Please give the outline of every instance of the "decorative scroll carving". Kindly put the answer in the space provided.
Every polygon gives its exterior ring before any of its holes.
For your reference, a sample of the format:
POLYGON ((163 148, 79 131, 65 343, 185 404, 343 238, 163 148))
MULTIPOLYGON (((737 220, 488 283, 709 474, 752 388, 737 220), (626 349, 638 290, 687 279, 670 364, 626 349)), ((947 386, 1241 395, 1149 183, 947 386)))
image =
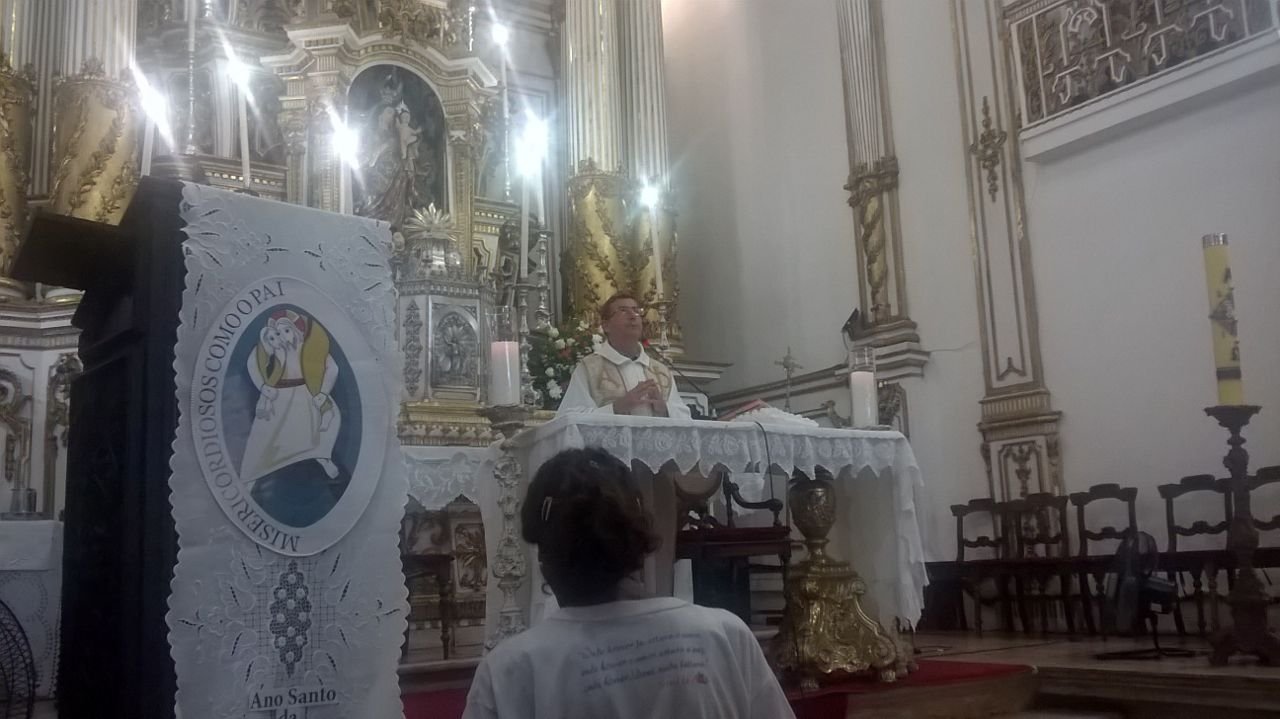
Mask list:
POLYGON ((1276 17, 1264 0, 1055 0, 1027 0, 1005 12, 1011 31, 1023 114, 1028 124, 1056 117, 1088 101, 1122 91, 1129 86, 1276 28, 1276 17))
POLYGON ((423 371, 421 366, 423 348, 422 339, 423 324, 418 303, 411 298, 407 304, 403 324, 404 335, 402 347, 405 357, 405 366, 404 373, 406 394, 412 397, 418 394, 423 371))
POLYGON ((449 311, 444 313, 433 331, 432 352, 432 387, 477 387, 479 378, 479 343, 474 318, 469 319, 457 311, 449 311))
POLYGON ((982 170, 986 173, 987 191, 993 203, 999 191, 999 168, 1002 162, 1002 150, 1007 138, 1007 133, 995 126, 992 118, 988 96, 984 95, 982 101, 982 132, 969 148, 982 170))
POLYGON ((465 9, 460 12, 452 6, 444 8, 424 3, 419 0, 382 0, 378 15, 378 23, 385 33, 403 40, 412 40, 446 49, 460 43, 460 31, 465 31, 467 16, 465 9))

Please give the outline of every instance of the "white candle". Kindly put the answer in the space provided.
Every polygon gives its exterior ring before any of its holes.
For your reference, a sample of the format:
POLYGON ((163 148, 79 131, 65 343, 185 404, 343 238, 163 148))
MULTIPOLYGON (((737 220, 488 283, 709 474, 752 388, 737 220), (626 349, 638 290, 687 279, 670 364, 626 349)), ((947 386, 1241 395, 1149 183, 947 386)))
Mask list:
POLYGON ((656 204, 649 207, 650 236, 653 249, 653 261, 655 265, 655 277, 656 295, 660 299, 665 297, 665 289, 663 275, 662 253, 660 246, 660 235, 658 225, 658 212, 656 204))
POLYGON ((874 371, 859 371, 850 372, 850 385, 852 404, 851 423, 854 428, 864 428, 879 425, 878 408, 878 396, 874 371))
POLYGON ((489 404, 497 406, 516 405, 520 403, 520 352, 519 343, 515 341, 499 341, 491 343, 489 386, 489 404))
POLYGON ((240 146, 243 182, 245 189, 251 189, 252 182, 251 177, 251 164, 249 146, 249 131, 248 124, 247 99, 248 87, 238 87, 239 104, 240 146))
POLYGON ((528 271, 530 195, 530 185, 532 181, 532 174, 526 171, 521 180, 521 213, 520 236, 520 262, 518 275, 521 280, 525 279, 528 271))

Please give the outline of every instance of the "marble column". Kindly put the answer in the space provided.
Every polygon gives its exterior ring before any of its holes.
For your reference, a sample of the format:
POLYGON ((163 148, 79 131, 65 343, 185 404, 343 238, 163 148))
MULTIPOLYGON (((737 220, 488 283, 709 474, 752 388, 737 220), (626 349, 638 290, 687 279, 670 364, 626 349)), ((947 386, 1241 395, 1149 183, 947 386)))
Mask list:
POLYGON ((570 318, 596 321, 599 306, 614 293, 632 289, 633 263, 627 240, 626 195, 629 183, 621 171, 621 137, 620 130, 621 96, 619 84, 618 0, 566 0, 562 34, 562 70, 567 109, 566 132, 570 177, 569 181, 570 221, 566 239, 564 272, 570 318))
MULTIPOLYGON (((623 163, 636 182, 636 189, 650 184, 659 190, 659 201, 655 212, 638 212, 634 225, 632 250, 636 259, 635 291, 647 304, 659 299, 671 300, 669 334, 676 350, 681 345, 681 335, 676 304, 679 294, 676 265, 677 243, 675 216, 668 171, 667 126, 665 104, 665 67, 663 45, 661 0, 626 0, 619 5, 619 22, 623 163), (658 296, 653 243, 658 242, 662 261, 663 294, 658 296)), ((657 323, 657 313, 651 310, 650 323, 657 323)))
POLYGON ((887 96, 887 82, 880 0, 835 0, 843 83, 850 176, 845 189, 850 193, 848 201, 854 212, 859 263, 861 304, 864 328, 880 328, 905 319, 907 314, 897 195, 898 173, 887 96))
POLYGON ((60 0, 62 41, 57 70, 60 77, 54 92, 54 177, 48 205, 52 211, 101 222, 118 223, 136 190, 143 115, 130 72, 134 54, 137 18, 137 0, 60 0))

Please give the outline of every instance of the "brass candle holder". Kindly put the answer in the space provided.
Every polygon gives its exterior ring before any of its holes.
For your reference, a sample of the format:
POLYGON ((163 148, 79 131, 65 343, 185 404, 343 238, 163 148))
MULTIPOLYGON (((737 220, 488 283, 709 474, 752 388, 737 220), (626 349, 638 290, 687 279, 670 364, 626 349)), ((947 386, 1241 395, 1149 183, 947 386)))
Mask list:
POLYGON ((826 553, 827 535, 836 522, 836 492, 833 479, 826 470, 820 470, 811 478, 799 473, 792 479, 788 494, 789 504, 794 523, 804 536, 807 553, 806 560, 789 569, 785 578, 785 607, 783 619, 770 650, 772 661, 789 679, 797 679, 802 690, 815 691, 823 678, 872 671, 883 681, 892 681, 908 672, 910 658, 899 656, 899 649, 880 624, 865 613, 859 600, 866 592, 866 583, 848 563, 834 559, 826 553))
POLYGON ((1253 555, 1259 544, 1259 536, 1251 509, 1250 479, 1248 472, 1249 454, 1243 447, 1245 441, 1240 432, 1261 408, 1253 405, 1218 405, 1204 410, 1229 432, 1229 449, 1222 462, 1230 474, 1234 508, 1232 523, 1228 532, 1228 548, 1235 556, 1234 585, 1226 601, 1231 608, 1232 626, 1215 632, 1210 638, 1212 649, 1209 659, 1212 665, 1225 665, 1230 657, 1236 654, 1251 654, 1265 664, 1280 665, 1280 639, 1267 625, 1267 609, 1271 600, 1253 566, 1253 555))

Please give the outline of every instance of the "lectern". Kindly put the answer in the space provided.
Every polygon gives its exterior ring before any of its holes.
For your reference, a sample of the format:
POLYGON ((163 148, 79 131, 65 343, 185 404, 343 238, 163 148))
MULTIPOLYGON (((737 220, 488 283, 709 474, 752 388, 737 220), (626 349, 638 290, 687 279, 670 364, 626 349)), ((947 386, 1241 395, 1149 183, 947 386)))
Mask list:
POLYGON ((174 717, 175 679, 164 615, 178 546, 168 498, 169 459, 178 419, 173 370, 175 339, 184 280, 181 217, 182 187, 178 182, 146 177, 119 227, 41 212, 32 221, 11 273, 16 279, 78 289, 84 292, 72 324, 80 330, 79 353, 85 370, 72 384, 68 450, 58 715, 64 719, 146 719, 174 717))

